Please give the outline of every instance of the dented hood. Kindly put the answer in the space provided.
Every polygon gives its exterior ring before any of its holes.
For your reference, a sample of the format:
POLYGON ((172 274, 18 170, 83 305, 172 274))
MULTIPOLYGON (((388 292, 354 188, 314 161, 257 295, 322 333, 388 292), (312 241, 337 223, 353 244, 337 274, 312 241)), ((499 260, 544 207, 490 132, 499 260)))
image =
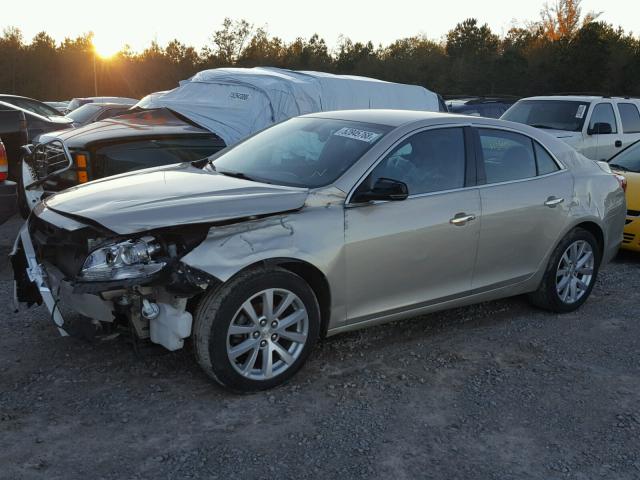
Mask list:
POLYGON ((198 168, 188 163, 156 168, 120 175, 71 188, 46 199, 45 203, 47 207, 62 214, 79 216, 97 223, 119 234, 135 233, 163 227, 199 223, 209 223, 220 222, 257 215, 273 214, 298 209, 303 206, 308 194, 308 189, 265 184, 231 177, 198 168))

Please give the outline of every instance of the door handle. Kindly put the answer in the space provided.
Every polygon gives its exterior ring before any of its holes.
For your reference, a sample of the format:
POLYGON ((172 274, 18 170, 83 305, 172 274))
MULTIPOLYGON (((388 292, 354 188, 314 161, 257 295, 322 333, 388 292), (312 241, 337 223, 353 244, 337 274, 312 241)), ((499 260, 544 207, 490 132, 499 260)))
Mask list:
POLYGON ((461 213, 457 213, 454 217, 450 219, 450 223, 456 226, 462 226, 464 225, 468 222, 475 220, 476 216, 472 214, 461 213))
POLYGON ((622 147, 622 141, 620 140, 616 140, 615 143, 615 147, 619 148, 622 147))
POLYGON ((544 205, 548 207, 553 208, 558 205, 564 202, 564 198, 559 198, 554 196, 550 196, 545 202, 544 205))

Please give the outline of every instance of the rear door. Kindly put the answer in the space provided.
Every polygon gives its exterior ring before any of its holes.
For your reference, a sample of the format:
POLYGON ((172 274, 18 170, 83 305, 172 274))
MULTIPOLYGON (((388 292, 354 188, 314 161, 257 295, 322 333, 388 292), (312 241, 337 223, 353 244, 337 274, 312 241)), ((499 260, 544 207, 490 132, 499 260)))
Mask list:
POLYGON ((618 151, 639 140, 640 140, 640 111, 638 107, 638 104, 631 101, 622 101, 617 103, 618 112, 621 121, 622 133, 622 141, 620 145, 617 149, 618 151))
POLYGON ((569 171, 563 169, 547 150, 535 140, 516 132, 493 128, 477 128, 476 133, 476 143, 479 156, 479 181, 485 184, 479 188, 482 207, 482 216, 477 261, 473 281, 474 290, 487 290, 523 281, 536 272, 546 254, 556 243, 568 220, 568 207, 572 200, 573 179, 569 171))

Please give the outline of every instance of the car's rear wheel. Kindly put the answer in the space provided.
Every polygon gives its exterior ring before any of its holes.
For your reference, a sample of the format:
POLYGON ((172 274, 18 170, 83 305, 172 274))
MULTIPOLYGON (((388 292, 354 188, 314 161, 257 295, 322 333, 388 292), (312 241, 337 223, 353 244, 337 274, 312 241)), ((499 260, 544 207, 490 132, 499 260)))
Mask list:
POLYGON ((593 234, 583 228, 577 228, 568 233, 558 245, 551 256, 541 284, 537 291, 529 295, 533 304, 541 308, 560 313, 573 311, 580 307, 588 298, 593 288, 597 277, 601 256, 599 244, 593 234))
POLYGON ((277 386, 292 377, 303 365, 318 337, 320 328, 320 314, 317 300, 313 291, 302 278, 284 269, 254 269, 239 275, 203 298, 196 313, 194 332, 194 342, 196 358, 206 373, 218 382, 232 390, 244 392, 263 390, 277 386))

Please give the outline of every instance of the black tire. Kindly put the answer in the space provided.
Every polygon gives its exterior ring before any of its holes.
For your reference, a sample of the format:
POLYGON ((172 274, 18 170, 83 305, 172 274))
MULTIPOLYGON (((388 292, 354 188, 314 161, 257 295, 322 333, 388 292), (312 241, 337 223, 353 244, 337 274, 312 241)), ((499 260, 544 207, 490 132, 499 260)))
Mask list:
POLYGON ((193 338, 194 350, 198 363, 207 374, 218 383, 231 390, 243 393, 270 389, 287 381, 302 367, 318 339, 320 330, 320 310, 315 294, 304 279, 289 271, 277 267, 252 269, 239 274, 218 288, 207 293, 203 298, 197 308, 194 321, 194 334, 193 338), (306 341, 297 359, 284 371, 270 379, 258 380, 245 377, 234 368, 227 354, 227 332, 236 312, 240 309, 243 303, 257 293, 270 288, 286 289, 298 296, 303 303, 308 315, 308 333, 306 341))
POLYGON ((579 308, 588 298, 596 282, 602 255, 600 247, 596 239, 593 234, 586 230, 581 228, 575 228, 568 233, 560 242, 556 247, 550 258, 541 283, 538 289, 528 296, 531 303, 536 306, 543 309, 558 313, 565 313, 573 311, 579 308), (578 300, 571 303, 564 302, 558 292, 556 286, 556 276, 561 259, 567 248, 575 242, 581 240, 587 242, 592 248, 594 260, 592 277, 587 289, 578 300))
POLYGON ((22 172, 23 164, 24 159, 20 158, 19 162, 17 164, 17 185, 18 209, 21 216, 25 219, 27 219, 31 211, 28 205, 28 201, 25 194, 24 184, 22 172))

